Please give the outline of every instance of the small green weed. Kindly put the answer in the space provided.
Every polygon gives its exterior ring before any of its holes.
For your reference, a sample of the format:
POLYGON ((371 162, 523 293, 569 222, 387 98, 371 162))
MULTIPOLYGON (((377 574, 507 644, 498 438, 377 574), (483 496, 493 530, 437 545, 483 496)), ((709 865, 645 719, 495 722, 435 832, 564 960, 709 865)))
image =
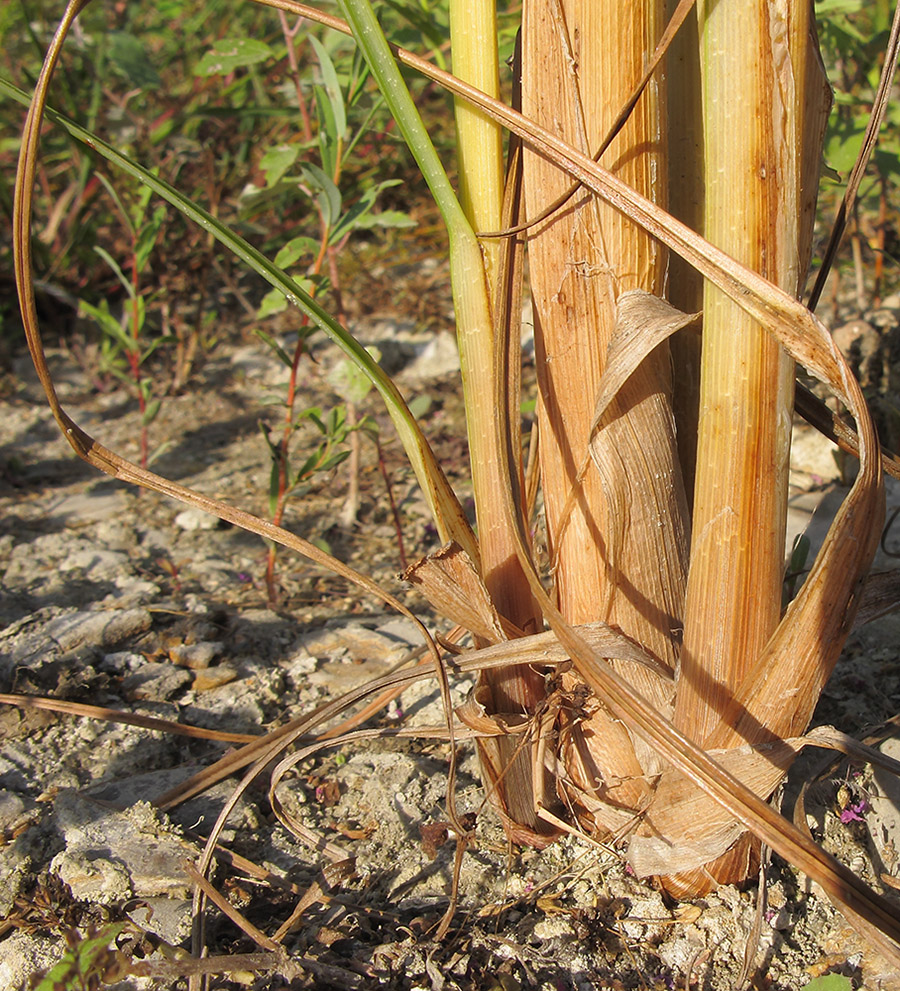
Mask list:
POLYGON ((130 961, 118 949, 111 949, 110 945, 126 927, 126 923, 117 923, 98 930, 91 929, 83 937, 77 930, 71 929, 66 932, 67 949, 61 960, 44 975, 34 987, 34 991, 94 991, 120 980, 127 975, 130 961))
POLYGON ((97 306, 81 300, 78 313, 94 320, 103 335, 101 346, 101 374, 110 373, 135 388, 140 414, 140 464, 144 468, 161 453, 165 446, 149 451, 148 429, 159 413, 162 397, 153 395, 153 382, 144 369, 145 362, 159 347, 174 342, 174 336, 158 335, 148 342, 145 335, 146 293, 141 286, 141 279, 157 240, 166 215, 166 207, 160 204, 149 210, 151 191, 143 185, 139 189, 128 207, 105 176, 99 176, 113 201, 131 240, 127 274, 107 250, 98 245, 94 249, 112 269, 127 295, 127 302, 120 319, 112 313, 107 299, 102 299, 97 306))

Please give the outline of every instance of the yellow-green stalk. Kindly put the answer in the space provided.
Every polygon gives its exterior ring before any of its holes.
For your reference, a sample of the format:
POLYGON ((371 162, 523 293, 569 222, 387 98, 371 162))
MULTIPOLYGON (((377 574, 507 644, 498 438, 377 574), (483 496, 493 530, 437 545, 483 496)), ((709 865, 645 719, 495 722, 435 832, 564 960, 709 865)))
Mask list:
MULTIPOLYGON (((519 397, 508 394, 518 384, 518 375, 508 376, 507 363, 509 327, 500 327, 501 309, 493 306, 490 328, 480 328, 478 338, 466 331, 458 316, 458 333, 484 582, 498 610, 522 629, 535 630, 540 619, 515 551, 512 535, 508 531, 498 486, 518 488, 517 463, 506 474, 494 439, 514 437, 512 445, 519 445, 518 424, 511 421, 511 410, 518 410, 519 397), (490 420, 501 417, 501 430, 495 431, 490 420)), ((497 231, 502 225, 504 174, 501 127, 480 110, 457 98, 455 104, 460 197, 463 210, 474 230, 497 231)), ((450 0, 451 51, 454 74, 492 96, 499 97, 499 73, 495 0, 450 0)), ((536 818, 530 750, 513 737, 485 743, 479 750, 487 778, 498 782, 494 802, 512 821, 531 830, 543 828, 536 818)), ((481 681, 490 694, 487 703, 493 712, 522 714, 533 712, 544 691, 543 677, 535 670, 526 666, 486 672, 481 681)), ((497 239, 483 241, 484 272, 492 300, 497 303, 504 245, 497 239)), ((454 275, 454 296, 466 297, 475 291, 474 279, 459 281, 454 275)), ((518 335, 518 321, 513 322, 514 333, 518 335)))
MULTIPOLYGON (((734 687, 738 685, 775 628, 780 616, 793 386, 793 363, 769 335, 709 282, 705 288, 698 449, 691 558, 685 618, 685 635, 675 721, 702 744, 715 728, 734 687)), ((800 40, 787 35, 789 0, 762 5, 722 0, 699 5, 704 121, 706 238, 781 287, 796 293, 798 285, 799 185, 798 114, 790 48, 800 40)))
MULTIPOLYGON (((495 231, 500 228, 504 189, 503 128, 482 111, 460 98, 454 98, 460 203, 473 229, 477 231, 495 231)), ((492 97, 499 98, 500 91, 496 9, 494 0, 451 0, 449 10, 453 73, 492 97)), ((501 243, 498 239, 486 239, 482 244, 489 284, 495 288, 501 243)))

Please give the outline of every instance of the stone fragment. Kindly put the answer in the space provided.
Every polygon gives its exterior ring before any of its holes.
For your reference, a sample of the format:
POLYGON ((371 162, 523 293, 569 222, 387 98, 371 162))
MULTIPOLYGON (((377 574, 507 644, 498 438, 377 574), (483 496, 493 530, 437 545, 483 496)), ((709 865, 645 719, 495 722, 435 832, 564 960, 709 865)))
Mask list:
POLYGON ((792 473, 801 473, 807 478, 805 487, 822 485, 840 477, 840 471, 836 455, 838 447, 813 428, 803 425, 795 425, 792 431, 790 462, 792 473))
POLYGON ((122 693, 127 701, 164 701, 171 698, 191 682, 191 675, 187 670, 165 663, 146 663, 133 673, 124 678, 122 684, 122 693))
POLYGON ((51 867, 71 889, 75 898, 104 903, 130 897, 156 897, 187 898, 191 883, 182 866, 183 860, 195 860, 200 850, 174 830, 167 819, 147 802, 139 802, 121 812, 108 809, 72 791, 59 793, 54 803, 54 813, 65 843, 65 849, 52 860, 51 867))
POLYGON ((96 548, 80 548, 73 551, 59 563, 58 568, 61 572, 74 571, 80 571, 94 578, 114 577, 129 569, 129 562, 128 555, 121 551, 115 551, 96 548))
POLYGON ((195 507, 190 507, 177 514, 174 521, 177 526, 186 531, 211 530, 215 530, 220 524, 220 520, 216 517, 195 507))
POLYGON ((3 951, 0 957, 0 987, 7 989, 17 989, 31 986, 31 978, 53 966, 60 958, 63 952, 57 939, 47 935, 27 933, 23 930, 13 930, 3 941, 3 951))
POLYGON ((422 381, 431 380, 458 373, 460 366, 459 353, 455 338, 450 333, 439 333, 427 342, 415 359, 405 368, 404 373, 407 378, 422 381))
POLYGON ((25 804, 22 798, 15 793, 7 790, 0 790, 0 836, 14 832, 17 827, 26 821, 28 817, 26 813, 25 804))
POLYGON ((233 666, 223 664, 197 671, 194 677, 192 686, 195 691, 204 692, 223 686, 235 680, 239 674, 233 666))
MULTIPOLYGON (((83 794, 104 803, 119 806, 133 805, 140 800, 153 801, 202 770, 202 765, 188 764, 181 766, 131 775, 122 779, 105 782, 92 786, 83 794)), ((186 829, 200 829, 205 832, 212 826, 227 801, 231 798, 235 783, 230 779, 215 784, 197 796, 172 808, 166 817, 169 822, 186 829)), ((222 836, 224 842, 230 842, 234 837, 234 828, 237 824, 243 828, 259 828, 259 823, 252 806, 245 797, 240 798, 229 819, 222 836)), ((189 722, 197 723, 201 721, 190 717, 189 722)), ((193 717, 198 714, 193 709, 189 715, 193 717)))
POLYGON ((169 656, 172 662, 180 666, 198 670, 205 669, 209 667, 213 659, 221 653, 224 646, 221 642, 207 641, 201 641, 193 644, 182 644, 174 646, 169 649, 169 656))
POLYGON ((192 902, 187 899, 158 897, 144 898, 134 909, 127 912, 130 918, 143 929, 154 934, 171 946, 177 946, 185 941, 191 934, 191 920, 192 902))
POLYGON ((310 656, 334 658, 345 653, 351 661, 358 662, 370 660, 391 663, 398 661, 409 649, 410 645, 405 639, 401 639, 392 632, 388 633, 371 629, 358 623, 353 623, 336 628, 326 628, 305 634, 300 638, 298 646, 303 647, 310 656))
POLYGON ((65 496, 48 508, 48 515, 64 519, 69 522, 76 520, 82 524, 90 522, 107 520, 123 513, 127 507, 125 496, 125 485, 121 489, 110 491, 99 491, 95 488, 65 496))
POLYGON ((113 647, 125 640, 148 630, 152 622, 150 613, 145 609, 135 609, 102 611, 98 612, 77 612, 62 616, 47 623, 43 631, 45 635, 53 640, 61 649, 70 650, 84 644, 100 647, 113 647))
POLYGON ((136 671, 147 663, 143 655, 137 653, 132 651, 121 651, 104 654, 101 669, 112 672, 117 674, 121 674, 125 671, 136 671))
MULTIPOLYGON (((900 778, 884 768, 876 766, 873 770, 874 784, 867 797, 872 809, 864 817, 873 842, 887 874, 900 886, 900 778)), ((900 739, 892 738, 883 742, 879 748, 886 756, 900 761, 900 739)))

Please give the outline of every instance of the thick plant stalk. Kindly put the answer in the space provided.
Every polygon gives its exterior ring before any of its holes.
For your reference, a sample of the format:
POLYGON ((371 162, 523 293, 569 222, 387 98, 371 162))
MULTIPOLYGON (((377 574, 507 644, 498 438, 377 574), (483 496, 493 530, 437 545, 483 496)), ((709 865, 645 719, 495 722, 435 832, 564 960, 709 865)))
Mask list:
MULTIPOLYGON (((667 347, 659 348, 630 379, 615 402, 608 439, 624 460, 636 453, 636 461, 614 479, 602 478, 592 467, 584 473, 596 397, 621 292, 638 287, 661 295, 666 257, 661 247, 622 215, 595 200, 579 195, 530 233, 529 254, 538 365, 542 482, 559 609, 568 621, 578 623, 599 619, 619 626, 672 670, 677 652, 672 631, 679 626, 685 575, 686 508, 678 469, 669 399, 670 386, 667 347), (665 544, 672 553, 658 553, 665 544)), ((624 5, 618 0, 565 0, 559 3, 532 0, 523 7, 523 113, 590 154, 597 147, 633 87, 664 26, 664 4, 653 1, 624 5)), ((574 732, 570 774, 583 790, 594 791, 596 779, 619 783, 603 790, 602 801, 635 808, 649 798, 646 772, 656 766, 651 753, 638 753, 626 729, 601 710, 574 732)), ((664 149, 661 135, 662 97, 652 80, 629 120, 602 159, 619 177, 650 198, 664 200, 664 149)), ((527 214, 533 217, 568 188, 570 180, 542 156, 527 150, 524 159, 527 214)), ((671 697, 660 684, 629 668, 626 674, 663 712, 671 710, 671 697)))
MULTIPOLYGON (((723 717, 731 718, 734 695, 777 626, 780 617, 793 387, 793 363, 771 336, 709 282, 705 288, 692 553, 685 612, 685 635, 674 722, 703 746, 733 747, 762 738, 740 739, 723 725, 723 717)), ((704 199, 702 232, 708 239, 791 294, 797 293, 807 250, 801 243, 801 188, 804 153, 818 157, 820 148, 804 149, 803 130, 806 71, 810 41, 807 5, 786 0, 760 5, 725 0, 716 4, 701 2, 698 8, 703 101, 704 199)), ((746 836, 713 863, 669 883, 675 892, 702 890, 711 883, 743 880, 754 859, 746 836)), ((804 688, 784 703, 791 708, 804 688)))
MULTIPOLYGON (((780 613, 794 364, 766 332, 714 286, 705 285, 698 458, 691 565, 685 616, 685 639, 675 721, 702 744, 716 728, 725 705, 774 630, 780 613)), ((705 149, 705 237, 791 294, 797 292, 799 276, 800 117, 793 64, 809 40, 806 28, 789 34, 791 0, 759 6, 728 0, 714 4, 700 3, 705 149)))
MULTIPOLYGON (((457 139, 460 203, 475 231, 494 231, 500 227, 504 191, 503 128, 485 113, 464 100, 455 97, 454 105, 457 139)), ((453 73, 493 97, 500 98, 496 8, 493 0, 451 0, 449 11, 453 73)), ((496 285, 501 242, 491 239, 481 242, 489 284, 493 290, 496 285)))

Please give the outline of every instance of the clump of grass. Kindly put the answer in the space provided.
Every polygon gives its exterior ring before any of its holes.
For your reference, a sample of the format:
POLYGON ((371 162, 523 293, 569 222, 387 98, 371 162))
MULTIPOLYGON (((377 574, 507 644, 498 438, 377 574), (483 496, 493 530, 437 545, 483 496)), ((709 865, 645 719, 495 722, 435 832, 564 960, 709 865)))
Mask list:
MULTIPOLYGON (((666 25, 664 4, 524 3, 521 113, 499 102, 491 6, 481 2, 453 7, 457 78, 391 48, 367 0, 340 0, 348 25, 287 0, 272 4, 352 33, 446 223, 478 526, 473 533, 424 436, 392 381, 309 291, 182 194, 104 146, 103 154, 130 170, 250 264, 344 350, 384 398, 446 546, 408 572, 442 614, 471 632, 476 650, 454 668, 483 671, 471 704, 440 731, 452 742, 461 732, 478 738, 488 790, 512 840, 542 845, 564 830, 628 838, 630 863, 682 896, 748 877, 765 843, 819 882, 891 960, 900 959, 895 909, 766 804, 802 745, 851 746, 838 734, 804 734, 815 703, 857 614, 862 581, 878 541, 884 511, 880 451, 862 393, 824 326, 797 299, 811 252, 811 180, 820 153, 825 94, 806 4, 761 9, 700 3, 693 19, 682 5, 684 51, 698 52, 668 73, 684 104, 668 114, 662 80, 642 71, 666 25), (827 385, 855 419, 860 472, 799 592, 781 614, 786 474, 794 361, 827 385), (541 477, 554 585, 546 588, 531 541, 519 435, 517 204, 539 221, 527 235, 536 322, 541 477), (458 112, 463 199, 458 200, 403 80, 396 56, 448 87, 468 107, 458 112), (698 355, 693 319, 664 300, 668 252, 702 277, 703 337, 698 355), (703 164, 680 183, 666 159, 670 136, 703 164), (502 192, 499 124, 524 140, 521 170, 514 141, 502 192), (681 404, 672 406, 669 343, 676 334, 681 386, 681 404), (483 246, 475 228, 507 228, 510 244, 483 246), (546 677, 562 658, 572 663, 557 679, 546 677), (610 38, 620 41, 614 61, 603 57, 610 38), (583 187, 566 198, 572 177, 583 187)), ((46 63, 26 126, 16 212, 17 278, 32 351, 54 413, 77 453, 105 470, 192 503, 325 564, 402 610, 395 599, 295 535, 131 466, 86 436, 58 404, 42 355, 34 312, 29 229, 38 126, 62 39, 84 2, 72 1, 46 63)), ((402 684, 394 677, 253 742, 171 799, 245 766, 242 788, 283 750, 362 695, 402 684)), ((446 703, 448 662, 421 626, 446 703)), ((312 744, 280 760, 270 794, 283 773, 324 744, 312 744)), ((701 281, 692 276, 677 293, 698 303, 701 281)), ((472 836, 452 807, 449 816, 464 848, 472 836)), ((200 867, 205 872, 226 811, 213 832, 200 867)))

